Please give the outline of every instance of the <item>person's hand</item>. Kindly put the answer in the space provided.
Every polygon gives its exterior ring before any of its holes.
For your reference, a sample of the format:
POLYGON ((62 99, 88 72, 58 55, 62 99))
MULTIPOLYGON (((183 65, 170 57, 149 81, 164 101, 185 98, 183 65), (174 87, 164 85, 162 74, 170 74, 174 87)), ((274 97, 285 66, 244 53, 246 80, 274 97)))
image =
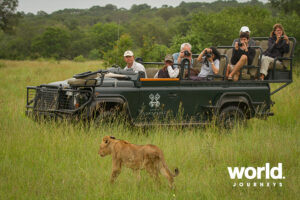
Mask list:
POLYGON ((280 41, 281 37, 281 35, 276 35, 276 44, 280 41))
POLYGON ((180 58, 184 58, 184 51, 181 51, 179 56, 180 58))
POLYGON ((209 58, 206 59, 211 63, 213 62, 213 60, 212 56, 209 58))
POLYGON ((247 52, 248 50, 248 44, 249 43, 246 42, 242 43, 242 45, 241 49, 247 52))

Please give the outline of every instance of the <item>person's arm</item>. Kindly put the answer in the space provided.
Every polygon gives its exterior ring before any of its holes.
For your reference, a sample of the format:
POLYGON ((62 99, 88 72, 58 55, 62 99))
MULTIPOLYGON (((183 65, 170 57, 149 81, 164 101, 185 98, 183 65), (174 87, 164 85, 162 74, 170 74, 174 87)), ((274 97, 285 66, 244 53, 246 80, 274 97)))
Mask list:
POLYGON ((232 62, 230 63, 234 65, 238 62, 239 58, 239 48, 238 50, 234 47, 232 51, 232 56, 230 61, 232 62))
POLYGON ((157 72, 154 76, 154 78, 158 78, 158 75, 159 71, 157 71, 157 72))
POLYGON ((205 48, 199 55, 197 59, 197 61, 201 62, 204 54, 205 52, 206 50, 207 52, 207 48, 205 48))
POLYGON ((284 53, 288 53, 290 49, 288 48, 290 48, 288 36, 286 35, 284 35, 284 43, 283 50, 284 48, 284 53))
POLYGON ((276 41, 272 38, 270 37, 268 40, 268 50, 270 51, 275 47, 276 43, 276 41))
POLYGON ((254 44, 256 44, 254 40, 251 38, 250 37, 249 43, 249 47, 257 46, 254 44))
POLYGON ((167 67, 167 68, 169 76, 171 77, 169 78, 176 78, 179 74, 179 68, 174 68, 174 69, 170 66, 167 67))
POLYGON ((139 70, 137 71, 143 71, 145 74, 145 78, 147 78, 147 74, 145 68, 142 64, 139 64, 139 70))
POLYGON ((232 46, 235 46, 235 43, 238 42, 239 39, 235 39, 232 44, 232 46))
POLYGON ((219 72, 219 59, 214 60, 216 61, 211 62, 212 69, 214 74, 218 74, 219 72))
POLYGON ((256 52, 255 49, 251 48, 248 48, 248 54, 247 52, 248 56, 247 54, 248 60, 247 58, 248 62, 248 65, 251 65, 255 56, 256 52))

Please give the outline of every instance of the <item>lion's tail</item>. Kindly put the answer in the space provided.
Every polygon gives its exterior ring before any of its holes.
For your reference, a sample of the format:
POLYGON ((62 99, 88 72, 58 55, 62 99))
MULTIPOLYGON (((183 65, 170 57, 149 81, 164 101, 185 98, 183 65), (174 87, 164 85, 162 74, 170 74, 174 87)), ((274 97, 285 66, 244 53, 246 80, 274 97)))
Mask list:
POLYGON ((177 168, 175 168, 174 173, 171 172, 166 163, 164 159, 162 161, 163 167, 167 172, 167 173, 171 175, 169 176, 175 177, 179 175, 179 169, 177 168))

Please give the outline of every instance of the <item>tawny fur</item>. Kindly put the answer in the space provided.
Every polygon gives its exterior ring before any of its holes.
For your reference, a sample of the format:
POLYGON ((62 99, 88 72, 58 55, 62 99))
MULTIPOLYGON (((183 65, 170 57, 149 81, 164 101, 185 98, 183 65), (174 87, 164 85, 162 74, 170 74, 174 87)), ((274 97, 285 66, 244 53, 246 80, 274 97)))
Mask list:
POLYGON ((159 172, 169 180, 169 185, 172 189, 174 186, 174 177, 179 174, 179 170, 176 168, 174 174, 170 171, 165 161, 163 153, 161 149, 156 146, 151 144, 143 145, 138 145, 132 144, 127 141, 115 139, 114 137, 110 136, 105 136, 102 140, 99 151, 99 155, 103 157, 107 155, 112 155, 112 172, 110 180, 113 184, 121 171, 122 166, 130 168, 136 171, 144 169, 154 178, 159 182, 159 172))

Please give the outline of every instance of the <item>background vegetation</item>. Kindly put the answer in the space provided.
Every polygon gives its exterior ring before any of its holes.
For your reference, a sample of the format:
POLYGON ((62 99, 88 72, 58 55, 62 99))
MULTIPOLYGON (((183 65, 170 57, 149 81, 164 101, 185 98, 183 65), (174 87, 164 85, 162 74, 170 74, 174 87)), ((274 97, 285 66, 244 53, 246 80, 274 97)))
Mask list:
MULTIPOLYGON (((101 68, 106 64, 116 63, 122 65, 122 54, 128 48, 133 49, 137 55, 147 60, 159 61, 168 52, 178 52, 180 43, 188 41, 193 45, 193 51, 197 52, 210 45, 230 45, 233 39, 237 37, 241 26, 246 25, 250 27, 252 36, 268 36, 274 23, 282 23, 288 35, 299 39, 300 27, 299 10, 295 9, 298 1, 288 1, 294 3, 287 5, 280 0, 271 0, 277 8, 271 7, 255 0, 245 3, 234 1, 219 1, 212 3, 181 3, 178 7, 167 6, 152 8, 146 4, 134 5, 129 9, 118 8, 114 5, 96 6, 89 9, 67 9, 54 12, 50 14, 41 11, 36 14, 28 13, 14 13, 18 0, 5 0, 0 2, 0 75, 1 79, 0 100, 0 199, 161 199, 297 199, 300 186, 300 138, 299 133, 300 103, 300 79, 299 64, 295 65, 294 82, 282 91, 271 97, 276 103, 273 108, 275 115, 265 120, 251 119, 246 127, 239 127, 229 132, 222 131, 213 126, 205 128, 197 127, 154 127, 146 129, 133 128, 121 123, 93 125, 50 122, 36 122, 25 116, 26 96, 25 85, 36 85, 69 78, 74 74, 101 68), (105 135, 113 135, 137 144, 153 143, 163 149, 168 164, 171 169, 178 167, 181 174, 175 179, 177 191, 169 191, 166 180, 162 179, 162 186, 157 185, 144 171, 140 183, 129 169, 124 169, 115 185, 109 185, 109 179, 111 168, 111 157, 101 158, 97 154, 101 138, 105 135), (283 187, 233 188, 227 170, 227 166, 263 166, 268 162, 275 167, 279 162, 283 163, 283 187)), ((296 50, 296 60, 299 53, 299 44, 296 50)), ((280 86, 273 83, 272 90, 280 86)))
MULTIPOLYGON (((155 127, 146 129, 132 128, 122 123, 91 125, 50 122, 36 122, 25 116, 26 94, 25 85, 37 85, 54 81, 66 79, 79 72, 99 69, 102 64, 98 62, 44 61, 12 61, 0 60, 0 75, 1 79, 0 96, 0 199, 148 199, 294 199, 298 197, 300 185, 300 134, 300 106, 300 81, 299 72, 294 74, 295 81, 281 92, 275 94, 272 98, 276 103, 273 108, 275 115, 265 120, 251 119, 247 127, 237 128, 228 133, 218 130, 213 126, 205 129, 200 127, 155 127), (110 185, 109 180, 111 169, 111 157, 102 158, 97 154, 101 138, 105 135, 113 135, 137 144, 144 144, 151 143, 157 145, 164 151, 167 162, 171 169, 180 168, 180 174, 175 180, 177 188, 175 192, 169 190, 166 179, 161 178, 162 186, 157 185, 144 171, 140 183, 130 169, 124 169, 114 186, 110 185), (287 178, 282 181, 283 187, 253 187, 233 188, 227 170, 227 166, 264 166, 267 161, 273 166, 283 162, 283 175, 287 178)), ((279 85, 272 85, 273 90, 279 85)))
MULTIPOLYGON (((238 38, 240 27, 246 25, 250 27, 251 36, 268 36, 274 23, 281 23, 285 28, 287 35, 300 38, 300 19, 299 14, 294 8, 298 3, 293 1, 287 6, 278 0, 273 0, 266 4, 254 0, 244 3, 239 3, 235 0, 225 1, 218 0, 212 3, 203 3, 199 2, 189 3, 182 2, 178 7, 164 5, 160 8, 152 7, 146 4, 134 5, 129 9, 118 8, 114 5, 109 4, 103 7, 95 6, 88 9, 66 9, 57 11, 50 14, 40 10, 37 14, 27 13, 18 13, 21 17, 15 26, 10 26, 10 33, 0 32, 0 59, 29 60, 41 58, 64 59, 73 59, 79 56, 92 60, 99 59, 104 59, 107 64, 116 64, 123 65, 122 53, 127 49, 133 49, 137 57, 141 57, 146 61, 161 61, 165 54, 177 52, 182 42, 190 42, 193 46, 193 52, 197 53, 206 47, 213 45, 231 45, 234 38, 238 38)), ((297 56, 300 51, 299 44, 296 50, 297 56)))

